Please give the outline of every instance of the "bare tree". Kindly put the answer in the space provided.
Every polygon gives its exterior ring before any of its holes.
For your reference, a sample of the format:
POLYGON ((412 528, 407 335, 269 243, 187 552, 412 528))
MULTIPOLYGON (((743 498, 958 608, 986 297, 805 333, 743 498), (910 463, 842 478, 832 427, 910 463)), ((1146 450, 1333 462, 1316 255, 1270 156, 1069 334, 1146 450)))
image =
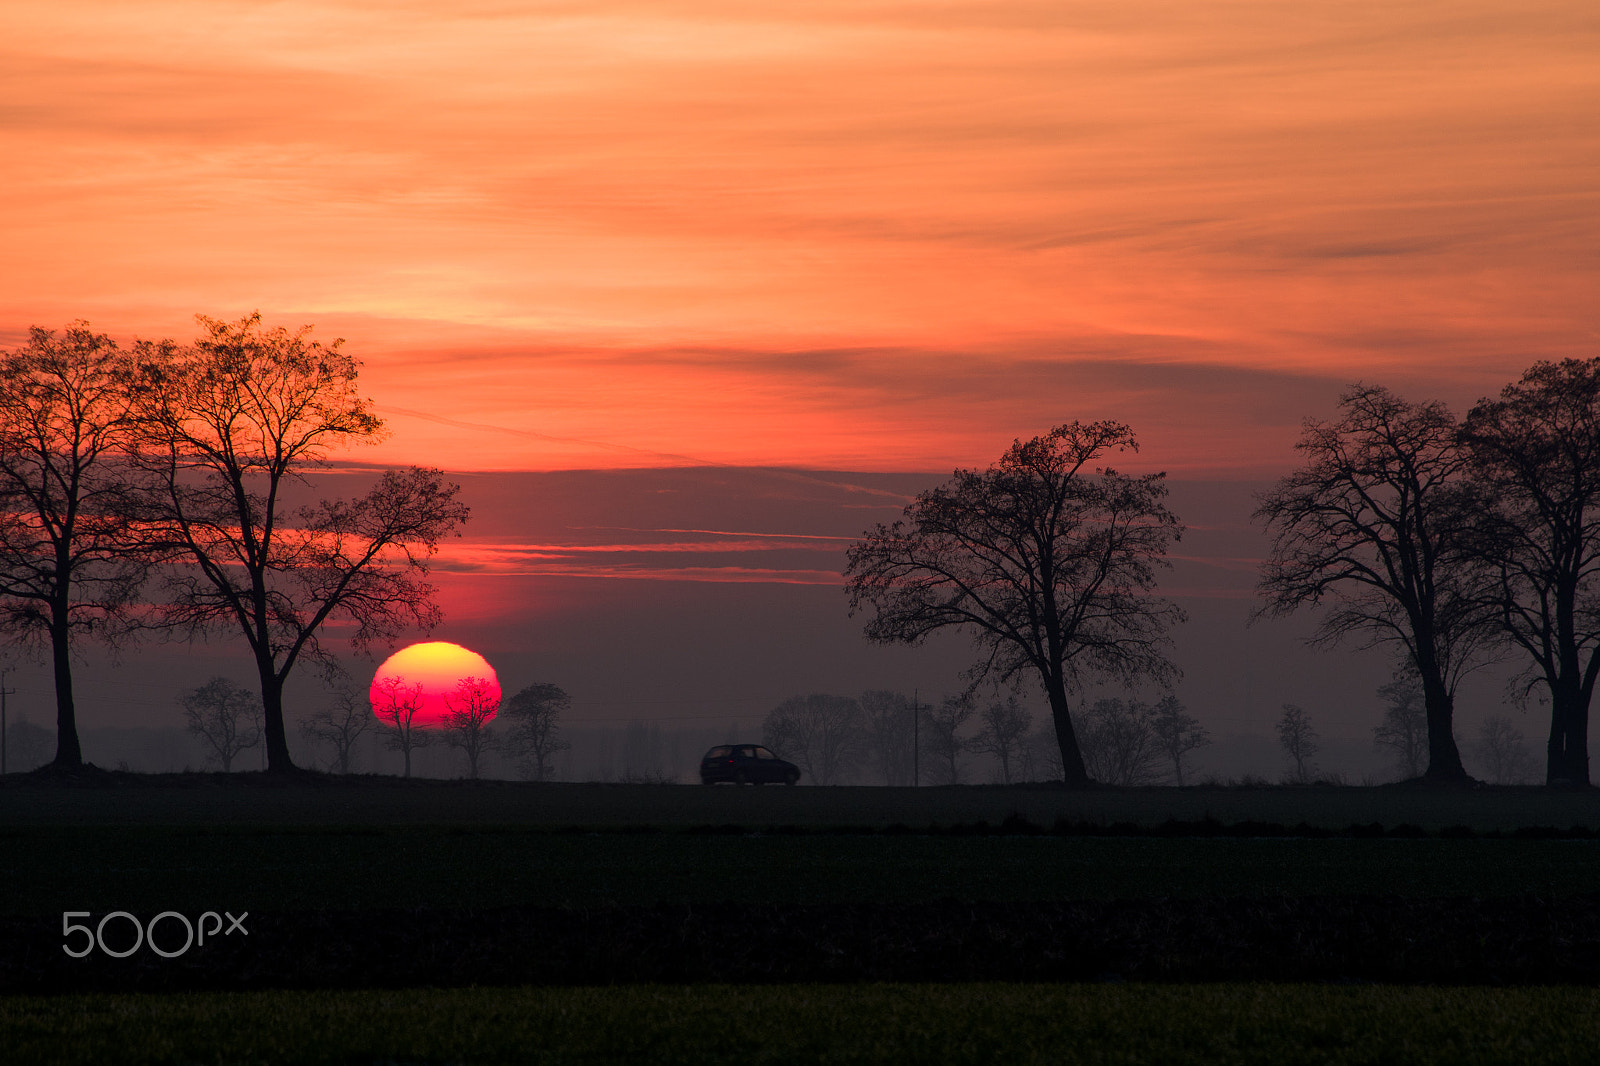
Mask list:
POLYGON ((522 776, 536 781, 548 780, 554 770, 554 758, 558 753, 571 749, 571 743, 560 735, 560 718, 570 708, 571 698, 563 689, 553 684, 535 683, 521 689, 505 703, 504 713, 511 726, 511 731, 504 741, 506 751, 522 758, 521 769, 522 776))
POLYGON ((1157 762, 1160 757, 1151 708, 1142 702, 1110 697, 1097 699, 1081 716, 1081 731, 1085 760, 1095 780, 1116 785, 1134 785, 1151 783, 1157 776, 1157 762))
POLYGON ((1600 567, 1600 358, 1535 363, 1518 382, 1504 387, 1498 400, 1481 400, 1468 414, 1463 431, 1479 493, 1475 524, 1480 554, 1495 575, 1493 599, 1505 639, 1528 656, 1530 687, 1543 684, 1550 696, 1551 720, 1547 751, 1546 782, 1589 785, 1589 709, 1600 667, 1600 588, 1594 578, 1600 567))
POLYGON ((50 761, 54 738, 52 731, 31 721, 23 719, 8 724, 6 728, 7 771, 34 769, 50 761))
POLYGON ((229 772, 233 761, 239 753, 259 744, 261 739, 261 702, 257 696, 225 677, 215 676, 205 684, 183 696, 181 700, 187 731, 201 740, 209 750, 208 758, 216 758, 224 772, 229 772))
POLYGON ((1054 734, 1053 725, 1047 721, 1027 737, 1027 754, 1030 764, 1038 766, 1043 776, 1049 780, 1061 780, 1063 776, 1060 760, 1060 747, 1054 734))
POLYGON ((1013 783, 1013 766, 1020 766, 1028 734, 1032 724, 1032 716, 1018 701, 1014 695, 1004 700, 994 700, 979 714, 980 726, 978 734, 970 741, 970 751, 991 754, 1000 762, 1001 782, 1007 784, 1013 783))
POLYGON ((354 690, 347 685, 341 685, 331 690, 332 705, 316 711, 300 723, 300 732, 308 742, 329 745, 333 750, 333 757, 330 767, 336 774, 346 775, 351 772, 352 756, 358 739, 367 732, 374 720, 371 712, 354 690))
POLYGON ((496 737, 490 723, 496 717, 501 701, 498 686, 485 679, 469 676, 461 679, 452 693, 445 696, 447 708, 443 730, 445 743, 461 750, 468 758, 469 779, 478 780, 481 757, 496 746, 496 737))
POLYGON ((1313 759, 1320 749, 1320 739, 1307 714, 1300 706, 1286 703, 1276 726, 1280 744, 1293 763, 1293 781, 1303 784, 1312 781, 1317 769, 1313 759))
POLYGON ((1531 776, 1535 765, 1524 740, 1524 736, 1505 715, 1492 715, 1482 723, 1474 753, 1483 765, 1486 777, 1493 783, 1501 785, 1526 783, 1531 776))
POLYGON ((972 740, 962 732, 977 711, 970 697, 966 693, 947 697, 937 704, 932 704, 923 710, 920 729, 921 749, 929 756, 934 782, 952 785, 961 783, 964 767, 960 758, 972 750, 972 740))
POLYGON ((1313 642, 1328 644, 1355 637, 1365 646, 1382 643, 1398 644, 1421 678, 1428 725, 1428 778, 1438 780, 1467 780, 1453 732, 1454 696, 1463 675, 1483 662, 1493 632, 1492 615, 1486 611, 1466 533, 1465 456, 1459 447, 1457 423, 1443 403, 1409 403, 1381 387, 1357 385, 1340 397, 1341 418, 1335 423, 1308 420, 1297 448, 1307 463, 1262 498, 1256 512, 1274 538, 1270 556, 1263 565, 1260 590, 1266 601, 1260 613, 1279 617, 1303 607, 1327 607, 1313 642))
POLYGON ((1156 747, 1164 758, 1171 761, 1174 784, 1184 786, 1183 759, 1186 754, 1210 743, 1209 733, 1197 719, 1189 715, 1183 703, 1174 694, 1166 694, 1159 699, 1150 713, 1149 719, 1156 747))
POLYGON ((423 705, 422 684, 408 685, 401 675, 390 675, 379 680, 373 688, 373 713, 386 731, 386 741, 389 749, 401 751, 404 761, 404 777, 411 777, 411 756, 414 749, 428 746, 432 736, 415 720, 423 705))
POLYGON ((130 358, 109 338, 79 321, 57 334, 35 327, 26 346, 0 355, 0 628, 48 646, 53 667, 56 702, 56 766, 67 769, 82 766, 71 671, 73 633, 110 634, 148 571, 132 538, 131 490, 125 458, 130 435, 130 358))
POLYGON ((1428 752, 1427 717, 1421 681, 1407 663, 1407 668, 1396 671, 1391 680, 1376 691, 1385 702, 1384 721, 1373 729, 1375 746, 1387 749, 1393 754, 1403 779, 1422 777, 1428 752))
POLYGON ((947 483, 917 496, 897 522, 868 531, 849 551, 846 575, 851 612, 873 610, 864 632, 874 642, 920 643, 931 633, 949 627, 970 632, 984 658, 969 671, 974 686, 986 678, 1007 682, 1026 672, 1036 676, 1047 698, 1068 784, 1088 782, 1067 699, 1087 676, 1166 681, 1178 672, 1165 655, 1167 627, 1185 617, 1177 606, 1150 595, 1169 544, 1182 533, 1176 517, 1166 508, 1164 474, 1129 477, 1091 464, 1108 452, 1138 450, 1129 427, 1116 422, 1074 423, 1014 446, 988 471, 957 470, 947 483))
POLYGON ((408 625, 428 630, 440 617, 429 585, 420 579, 439 541, 466 520, 467 510, 439 470, 386 471, 363 498, 320 502, 290 514, 285 494, 324 462, 329 448, 375 439, 383 426, 356 389, 358 362, 339 350, 341 341, 325 346, 308 338, 310 326, 295 332, 263 328, 258 313, 233 323, 198 317, 207 334, 190 349, 147 353, 140 381, 138 461, 147 478, 154 536, 173 562, 159 620, 166 626, 191 633, 221 627, 239 632, 249 645, 259 674, 264 703, 269 768, 293 769, 285 738, 282 695, 285 681, 302 658, 327 661, 320 637, 325 622, 341 621, 352 648, 391 639, 408 625))
POLYGON ((763 725, 763 743, 779 755, 802 766, 808 779, 819 785, 837 784, 856 760, 861 749, 861 712, 857 701, 849 697, 814 694, 787 699, 767 715, 763 725))
POLYGON ((913 701, 901 693, 884 690, 872 690, 863 693, 860 699, 863 745, 867 754, 886 784, 891 786, 910 785, 913 780, 915 731, 913 716, 913 701))

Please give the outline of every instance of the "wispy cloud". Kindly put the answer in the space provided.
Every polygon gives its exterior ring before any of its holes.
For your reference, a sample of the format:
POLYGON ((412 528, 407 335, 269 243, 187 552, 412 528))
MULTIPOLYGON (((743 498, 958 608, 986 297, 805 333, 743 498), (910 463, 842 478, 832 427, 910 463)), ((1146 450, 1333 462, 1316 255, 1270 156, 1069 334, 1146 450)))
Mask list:
POLYGON ((1085 3, 816 3, 778 8, 709 0, 514 5, 62 0, 0 10, 0 148, 11 161, 0 221, 16 254, 0 270, 0 338, 81 316, 119 334, 186 334, 193 311, 312 322, 349 337, 396 432, 373 455, 481 469, 732 463, 847 469, 941 469, 989 461, 1012 439, 1076 417, 1120 417, 1144 431, 1154 467, 1248 469, 1286 452, 1299 418, 1329 382, 1400 375, 1428 390, 1489 392, 1533 360, 1592 350, 1600 204, 1592 179, 1600 148, 1600 19, 1584 0, 1308 4, 1095 0, 1085 3))

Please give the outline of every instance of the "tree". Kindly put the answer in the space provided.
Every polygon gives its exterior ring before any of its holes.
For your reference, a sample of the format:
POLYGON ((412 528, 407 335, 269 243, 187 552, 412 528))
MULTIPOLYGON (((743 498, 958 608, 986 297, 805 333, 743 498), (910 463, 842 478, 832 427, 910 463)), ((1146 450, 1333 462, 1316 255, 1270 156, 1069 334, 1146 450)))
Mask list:
POLYGON ((1600 570, 1600 359, 1535 363, 1518 382, 1505 386, 1498 400, 1482 400, 1468 413, 1463 432, 1479 494, 1475 526, 1479 554, 1494 576, 1492 598, 1505 639, 1528 656, 1530 686, 1542 684, 1550 694, 1551 720, 1547 749, 1546 782, 1586 785, 1590 782, 1588 754, 1589 709, 1600 664, 1600 594, 1594 578, 1600 570))
POLYGON ((506 702, 504 713, 511 724, 511 732, 504 742, 507 751, 523 758, 521 770, 523 776, 536 781, 548 780, 554 769, 554 755, 571 748, 570 742, 560 736, 559 718, 570 708, 571 698, 563 689, 553 684, 535 683, 524 687, 506 702))
POLYGON ((208 682, 184 695, 180 700, 188 732, 200 739, 208 749, 208 759, 215 758, 221 765, 223 772, 230 772, 233 759, 241 752, 255 746, 261 742, 262 706, 258 697, 226 677, 214 676, 208 682))
POLYGON ((71 671, 73 633, 109 635, 147 573, 131 537, 130 487, 125 459, 130 434, 129 357, 106 335, 94 333, 80 320, 57 334, 35 327, 26 346, 0 356, 0 627, 49 646, 56 694, 56 766, 68 769, 82 766, 71 671))
POLYGON ((858 702, 861 709, 862 741, 866 753, 888 786, 910 785, 913 781, 915 732, 913 714, 913 701, 901 693, 884 690, 873 690, 863 693, 858 702))
POLYGON ((1152 708, 1138 701, 1109 697, 1096 700, 1083 714, 1081 721, 1082 746, 1087 767, 1094 778, 1105 783, 1124 786, 1150 783, 1157 775, 1157 760, 1161 754, 1157 747, 1152 708))
POLYGON ((335 773, 346 775, 351 772, 352 757, 356 743, 369 729, 374 719, 371 713, 349 686, 341 685, 332 691, 332 706, 319 709, 300 724, 301 735, 309 742, 330 745, 334 753, 331 768, 335 773))
POLYGON ((1505 715, 1492 715, 1483 722, 1474 751, 1483 766, 1486 777, 1495 784, 1503 785, 1524 783, 1530 775, 1533 765, 1522 734, 1505 715))
POLYGON ((1167 627, 1185 617, 1177 606, 1150 595, 1169 544, 1182 534, 1176 517, 1165 507, 1164 473, 1135 477, 1089 466, 1108 451, 1137 451, 1137 443, 1126 425, 1103 421, 1058 426, 1045 436, 1017 442, 987 471, 957 470, 947 483, 920 494, 893 525, 878 525, 850 549, 845 573, 851 614, 870 607, 865 636, 878 643, 920 643, 931 633, 951 627, 969 633, 984 657, 969 671, 974 686, 988 677, 1006 683, 1027 674, 1037 678, 1048 701, 1067 783, 1088 782, 1067 699, 1086 677, 1142 678, 1164 684, 1178 673, 1164 654, 1167 627))
POLYGON ((1312 759, 1320 749, 1320 739, 1307 714, 1300 706, 1285 703, 1276 727, 1280 744, 1294 765, 1293 780, 1297 783, 1305 784, 1310 782, 1317 769, 1312 759))
POLYGON ((1047 720, 1027 738, 1027 754, 1029 763, 1038 766, 1047 780, 1061 780, 1064 776, 1061 764, 1061 748, 1054 734, 1053 725, 1047 720))
POLYGON ((498 687, 485 679, 470 676, 461 679, 452 693, 445 697, 446 711, 443 735, 446 743, 461 750, 468 758, 470 780, 478 780, 481 755, 495 747, 496 738, 489 723, 495 718, 501 703, 498 687))
POLYGON ((1391 680, 1376 691, 1385 702, 1384 721, 1373 729, 1375 746, 1388 749, 1394 756, 1403 779, 1412 779, 1422 776, 1428 751, 1427 717, 1421 681, 1411 669, 1395 671, 1391 680))
POLYGON ((411 777, 411 755, 413 750, 430 744, 430 734, 415 721, 423 703, 422 684, 408 685, 401 675, 387 675, 377 682, 372 693, 374 714, 386 731, 388 748, 402 752, 404 761, 404 777, 411 777))
POLYGON ((1013 765, 1022 763, 1026 739, 1032 724, 1032 715, 1022 707, 1014 695, 1003 701, 994 699, 980 714, 980 730, 970 743, 970 751, 991 754, 1000 762, 1002 784, 1012 784, 1013 765))
POLYGON ((763 744, 782 757, 795 762, 804 769, 807 779, 819 785, 837 784, 857 758, 861 747, 861 712, 857 701, 849 697, 813 694, 787 699, 767 715, 763 725, 763 744))
POLYGON ((54 737, 50 730, 33 722, 23 719, 8 724, 6 728, 7 772, 34 769, 50 761, 54 737))
POLYGON ((938 704, 930 706, 923 711, 920 732, 922 751, 929 756, 931 763, 930 769, 939 783, 954 785, 960 783, 962 773, 961 756, 972 750, 972 740, 962 734, 962 730, 975 713, 975 708, 969 695, 965 694, 947 697, 938 704))
POLYGON ((1476 581, 1467 529, 1463 473, 1466 462, 1454 418, 1442 403, 1411 403, 1378 386, 1356 385, 1340 396, 1341 418, 1335 422, 1308 420, 1297 448, 1306 463, 1262 497, 1256 513, 1274 539, 1258 588, 1267 601, 1259 613, 1279 617, 1306 606, 1326 606, 1312 643, 1330 644, 1357 637, 1364 645, 1397 644, 1420 676, 1428 728, 1428 779, 1443 781, 1468 780, 1453 733, 1454 697, 1462 676, 1481 663, 1493 629, 1476 581))
POLYGON ((159 623, 191 633, 222 627, 241 633, 253 654, 265 704, 265 734, 270 770, 293 769, 284 732, 283 687, 301 659, 329 660, 320 635, 329 621, 343 622, 352 648, 391 639, 409 625, 428 630, 440 619, 430 585, 419 579, 439 540, 466 520, 467 509, 437 469, 386 470, 364 497, 324 501, 291 513, 286 495, 324 462, 330 448, 375 439, 383 425, 356 390, 357 361, 340 351, 340 340, 326 346, 309 338, 309 330, 265 329, 258 314, 230 323, 198 316, 207 334, 189 349, 165 351, 145 360, 139 385, 139 464, 146 476, 154 539, 172 563, 159 623))
POLYGON ((1183 759, 1186 754, 1210 743, 1209 733, 1197 719, 1187 714, 1185 706, 1172 693, 1161 697, 1154 706, 1149 719, 1155 745, 1161 754, 1172 763, 1174 784, 1184 786, 1183 759))

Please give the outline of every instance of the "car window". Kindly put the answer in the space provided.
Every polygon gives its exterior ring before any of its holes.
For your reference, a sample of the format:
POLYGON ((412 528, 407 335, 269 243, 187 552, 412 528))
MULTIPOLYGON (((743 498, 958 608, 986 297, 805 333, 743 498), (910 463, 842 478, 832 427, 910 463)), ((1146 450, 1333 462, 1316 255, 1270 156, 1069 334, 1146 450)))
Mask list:
POLYGON ((726 746, 719 746, 711 749, 703 758, 710 759, 724 758, 730 755, 730 748, 726 746))
POLYGON ((755 750, 757 759, 776 759, 776 756, 769 750, 764 747, 757 747, 755 750))
POLYGON ((746 758, 753 758, 754 754, 753 749, 749 747, 742 747, 738 749, 738 756, 746 758))

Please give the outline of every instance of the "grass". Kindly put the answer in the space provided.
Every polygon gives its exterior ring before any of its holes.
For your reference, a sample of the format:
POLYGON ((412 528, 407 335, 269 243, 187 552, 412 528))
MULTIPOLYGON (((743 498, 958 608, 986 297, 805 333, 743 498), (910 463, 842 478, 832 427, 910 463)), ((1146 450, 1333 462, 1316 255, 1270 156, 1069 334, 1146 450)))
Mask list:
POLYGON ((1600 993, 1593 989, 1278 985, 874 985, 662 986, 33 997, 0 998, 0 1040, 8 1063, 378 1063, 611 1062, 692 1063, 809 1062, 828 1063, 1268 1063, 1520 1064, 1590 1063, 1600 1040, 1600 993))
POLYGON ((946 899, 995 902, 1278 895, 1559 896, 1600 892, 1600 841, 1493 839, 1287 839, 874 835, 702 835, 683 832, 570 834, 517 827, 287 828, 283 827, 30 827, 0 831, 0 857, 9 872, 0 915, 57 917, 62 909, 200 912, 207 909, 293 910, 535 905, 572 907, 706 902, 789 903, 919 902, 946 899))

